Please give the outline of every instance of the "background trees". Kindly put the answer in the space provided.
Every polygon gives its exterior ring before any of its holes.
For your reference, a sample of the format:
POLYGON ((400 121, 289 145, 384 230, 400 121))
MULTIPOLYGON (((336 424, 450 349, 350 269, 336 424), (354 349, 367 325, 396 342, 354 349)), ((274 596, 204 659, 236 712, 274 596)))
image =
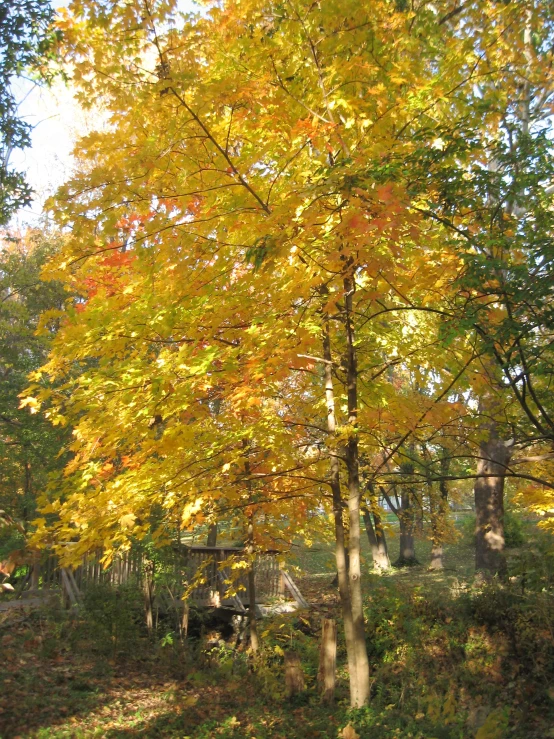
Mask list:
POLYGON ((54 427, 40 414, 31 414, 19 407, 19 395, 27 386, 29 373, 39 368, 46 361, 55 326, 46 323, 40 335, 36 335, 41 314, 51 310, 61 310, 67 295, 60 283, 41 281, 40 271, 59 245, 59 237, 54 234, 45 235, 38 232, 29 232, 24 237, 5 239, 0 252, 0 431, 0 508, 20 525, 2 531, 2 553, 23 544, 23 532, 27 532, 36 513, 36 496, 44 492, 49 473, 64 466, 64 458, 59 456, 63 445, 67 440, 67 434, 59 427, 54 427))

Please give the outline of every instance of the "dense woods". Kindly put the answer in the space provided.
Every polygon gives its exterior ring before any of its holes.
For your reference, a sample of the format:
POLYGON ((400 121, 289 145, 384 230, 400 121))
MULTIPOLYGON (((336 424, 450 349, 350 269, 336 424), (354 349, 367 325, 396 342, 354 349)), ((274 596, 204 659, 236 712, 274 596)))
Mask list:
MULTIPOLYGON (((209 663, 225 683, 225 660, 278 704, 306 705, 321 691, 324 715, 338 717, 338 727, 311 715, 313 732, 296 736, 543 737, 553 716, 552 531, 554 508, 553 300, 554 242, 553 75, 554 5, 534 0, 459 2, 234 0, 203 3, 188 13, 172 0, 75 0, 53 17, 46 3, 29 4, 36 20, 19 32, 3 21, 9 47, 25 49, 1 84, 12 116, 9 76, 31 66, 44 82, 61 75, 98 126, 76 143, 74 175, 46 202, 47 227, 5 232, 0 261, 0 464, 1 550, 8 578, 40 584, 39 558, 53 557, 66 574, 93 556, 108 571, 132 551, 144 564, 136 591, 116 577, 90 588, 62 619, 76 645, 84 641, 78 630, 110 623, 114 661, 137 638, 161 670, 177 669, 155 650, 171 644, 182 674, 201 674, 209 663), (189 608, 194 588, 207 582, 244 601, 245 628, 217 666, 206 657, 204 615, 189 608), (312 606, 305 615, 260 618, 257 565, 263 555, 294 571, 312 606), (193 544, 227 548, 225 558, 208 559, 174 592, 175 557, 193 544), (119 634, 113 598, 120 598, 131 619, 119 634), (137 626, 138 600, 146 599, 146 633, 137 626), (171 638, 159 631, 174 610, 171 638), (492 680, 490 698, 478 697, 492 680)), ((22 178, 4 168, 1 220, 31 197, 22 178)), ((222 736, 254 736, 249 729, 222 725, 222 736)), ((23 122, 18 146, 29 143, 23 122)))

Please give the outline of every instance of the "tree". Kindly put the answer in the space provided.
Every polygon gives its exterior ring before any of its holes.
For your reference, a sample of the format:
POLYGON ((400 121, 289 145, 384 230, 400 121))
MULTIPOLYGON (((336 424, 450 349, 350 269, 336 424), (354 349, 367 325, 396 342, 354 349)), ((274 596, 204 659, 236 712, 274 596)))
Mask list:
POLYGON ((30 530, 30 523, 36 514, 36 499, 45 489, 49 473, 62 467, 65 461, 60 452, 67 435, 63 429, 55 428, 42 416, 19 409, 19 395, 28 384, 28 374, 42 365, 47 357, 55 327, 46 325, 40 335, 36 335, 41 313, 63 307, 66 295, 61 283, 41 282, 40 273, 46 261, 56 251, 60 236, 33 231, 16 238, 5 237, 0 252, 0 506, 18 525, 5 532, 9 538, 3 542, 3 548, 18 548, 17 543, 22 544, 21 535, 30 530))
POLYGON ((11 0, 0 5, 0 226, 6 225, 15 211, 19 208, 29 205, 32 198, 32 191, 25 179, 25 174, 10 167, 10 156, 14 150, 28 148, 31 143, 31 126, 19 116, 17 98, 12 85, 14 79, 21 77, 26 73, 42 73, 44 78, 48 77, 45 66, 50 58, 55 38, 50 29, 54 14, 49 0, 11 0))
POLYGON ((511 8, 484 1, 455 13, 444 3, 414 7, 386 2, 275 3, 258 0, 211 6, 206 16, 181 18, 173 5, 160 2, 101 3, 85 0, 59 19, 83 103, 100 98, 110 115, 109 126, 80 142, 80 170, 60 191, 52 206, 71 235, 48 271, 81 297, 63 313, 52 356, 36 378, 50 378, 56 389, 33 388, 25 402, 35 407, 47 398, 53 418, 75 424, 71 458, 56 494, 44 498, 36 538, 51 541, 66 561, 77 562, 84 552, 102 546, 106 561, 133 540, 151 534, 157 542, 225 513, 240 519, 249 530, 248 565, 258 549, 309 533, 324 508, 333 513, 338 577, 347 647, 352 705, 368 702, 370 686, 361 589, 360 517, 365 486, 400 485, 416 500, 415 485, 429 482, 414 454, 415 444, 428 443, 461 416, 454 392, 479 354, 453 309, 465 262, 441 215, 430 210, 437 187, 420 166, 425 151, 442 151, 436 137, 443 126, 471 132, 479 116, 473 107, 476 80, 491 72, 479 55, 483 44, 499 57, 506 50, 498 27, 511 22, 511 8))

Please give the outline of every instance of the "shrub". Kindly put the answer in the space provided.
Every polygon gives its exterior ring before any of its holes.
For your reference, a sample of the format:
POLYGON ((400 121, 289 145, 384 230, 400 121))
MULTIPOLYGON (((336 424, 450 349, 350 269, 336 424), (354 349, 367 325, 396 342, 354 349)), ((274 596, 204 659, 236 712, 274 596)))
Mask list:
POLYGON ((526 538, 525 533, 525 522, 521 514, 516 510, 509 507, 505 509, 504 518, 504 526, 505 546, 508 548, 516 548, 522 546, 525 542, 526 538))
POLYGON ((79 626, 76 630, 75 637, 92 642, 93 650, 105 654, 111 654, 114 658, 119 652, 130 653, 144 634, 144 616, 141 595, 137 588, 122 586, 115 588, 105 584, 88 585, 83 596, 83 606, 79 626))
MULTIPOLYGON (((504 514, 504 526, 505 546, 508 548, 516 548, 520 547, 524 544, 526 539, 525 530, 525 521, 520 513, 516 510, 510 507, 506 507, 504 514)), ((476 519, 475 515, 468 515, 463 520, 460 525, 462 536, 466 544, 474 544, 476 519)))

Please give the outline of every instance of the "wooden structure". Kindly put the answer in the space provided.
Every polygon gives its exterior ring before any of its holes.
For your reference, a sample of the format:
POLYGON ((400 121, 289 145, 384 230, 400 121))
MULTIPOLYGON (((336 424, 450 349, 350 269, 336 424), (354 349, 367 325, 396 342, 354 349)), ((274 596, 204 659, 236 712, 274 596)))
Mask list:
MULTIPOLYGON (((182 546, 172 551, 172 555, 163 565, 152 562, 140 551, 132 550, 117 557, 107 569, 100 564, 100 555, 84 557, 81 565, 72 570, 60 567, 56 556, 50 552, 30 568, 25 585, 26 589, 61 589, 68 602, 75 605, 80 599, 81 593, 89 585, 105 584, 110 586, 135 585, 144 591, 152 589, 152 579, 156 582, 158 594, 164 601, 167 592, 173 605, 183 603, 183 595, 190 605, 202 608, 226 608, 241 614, 247 611, 250 600, 248 581, 248 568, 242 548, 228 547, 182 546)), ((264 615, 276 610, 292 610, 309 607, 289 573, 281 568, 278 560, 279 552, 270 551, 257 554, 254 566, 255 593, 258 615, 264 615)))

